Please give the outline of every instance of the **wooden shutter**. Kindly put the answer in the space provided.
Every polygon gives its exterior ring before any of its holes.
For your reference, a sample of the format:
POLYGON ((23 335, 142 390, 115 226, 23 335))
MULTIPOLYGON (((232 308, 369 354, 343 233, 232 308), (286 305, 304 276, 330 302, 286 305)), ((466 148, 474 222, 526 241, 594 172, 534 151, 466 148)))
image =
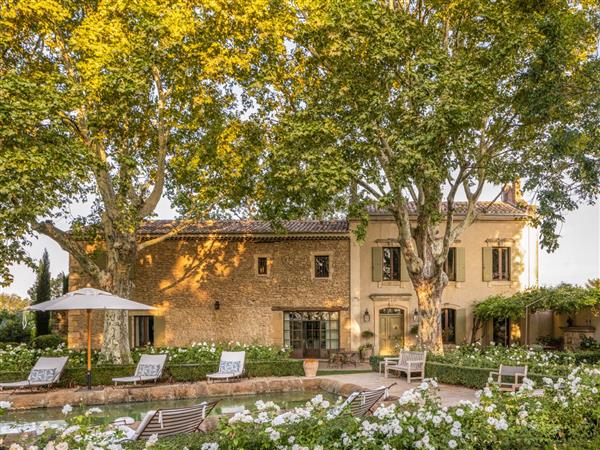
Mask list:
POLYGON ((380 247, 372 247, 372 281, 378 282, 382 280, 382 271, 383 253, 383 249, 380 247))
POLYGON ((465 247, 456 247, 455 250, 456 277, 456 282, 465 282, 465 247))
POLYGON ((403 281, 410 281, 410 278, 406 263, 402 254, 400 254, 400 280, 403 281))
POLYGON ((482 249, 483 261, 483 281, 492 281, 493 276, 492 271, 492 255, 493 247, 485 247, 482 249))
POLYGON ((466 333, 467 317, 465 308, 461 308, 456 310, 455 311, 455 340, 457 345, 462 345, 466 340, 466 333))
POLYGON ((509 280, 511 281, 515 281, 516 273, 514 269, 514 254, 512 246, 507 248, 508 253, 509 273, 509 280))

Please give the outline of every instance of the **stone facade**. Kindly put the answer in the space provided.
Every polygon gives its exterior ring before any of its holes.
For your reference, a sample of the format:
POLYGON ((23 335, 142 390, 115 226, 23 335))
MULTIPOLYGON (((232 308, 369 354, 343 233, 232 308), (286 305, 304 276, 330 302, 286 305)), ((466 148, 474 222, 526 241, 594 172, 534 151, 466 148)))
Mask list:
MULTIPOLYGON (((414 330, 418 324, 417 300, 405 267, 400 262, 398 279, 388 280, 375 277, 376 261, 381 276, 381 256, 384 249, 398 246, 398 229, 390 213, 372 211, 365 239, 358 243, 352 231, 358 224, 352 221, 290 221, 285 223, 288 234, 277 234, 267 222, 247 221, 196 223, 187 232, 149 248, 141 253, 133 272, 132 299, 158 308, 153 314, 153 343, 159 346, 183 346, 202 341, 236 341, 247 343, 284 345, 295 332, 308 336, 314 332, 313 311, 332 312, 339 328, 339 348, 357 350, 364 344, 373 344, 375 355, 395 352, 398 346, 409 347, 415 344, 414 330), (316 256, 327 256, 329 260, 329 276, 322 278, 315 277, 315 260, 316 256), (302 312, 301 325, 284 321, 285 311, 302 312), (371 336, 362 336, 365 331, 372 332, 371 336)), ((479 217, 455 242, 455 278, 445 289, 442 300, 453 335, 449 342, 459 344, 469 339, 473 322, 472 309, 474 303, 492 295, 511 295, 520 290, 536 286, 538 282, 537 231, 528 224, 526 209, 504 202, 481 204, 479 217), (510 275, 505 279, 492 279, 490 265, 492 249, 505 248, 510 260, 510 275)), ((85 337, 84 315, 72 311, 68 317, 70 346, 83 346, 85 337)), ((529 323, 530 343, 539 336, 551 333, 552 324, 542 312, 531 316, 529 323)), ((149 238, 168 231, 169 221, 153 221, 144 229, 149 238)), ((76 263, 71 259, 70 289, 87 286, 87 280, 78 273, 76 263)), ((478 335, 485 342, 495 339, 501 325, 489 323, 478 335)), ((94 313, 94 346, 101 344, 103 319, 101 313, 94 313)), ((504 324, 513 341, 519 340, 523 324, 504 324)))
MULTIPOLYGON (((317 310, 340 311, 340 347, 347 346, 350 338, 349 321, 349 236, 262 237, 221 239, 191 237, 167 240, 149 248, 141 254, 134 270, 132 299, 158 308, 154 315, 154 336, 156 345, 181 346, 204 341, 237 341, 247 343, 283 345, 283 313, 288 310, 317 310), (314 277, 314 255, 329 255, 330 277, 323 279, 314 277), (269 272, 265 275, 257 274, 258 257, 267 257, 269 272)), ((84 315, 71 311, 69 318, 69 346, 78 347, 84 345, 85 329, 84 315)), ((71 260, 70 288, 76 289, 87 285, 86 279, 78 274, 76 264, 71 260)), ((94 345, 99 346, 102 336, 102 313, 94 313, 94 345)))
MULTIPOLYGON (((453 246, 460 249, 461 277, 456 281, 450 281, 442 295, 442 307, 454 311, 455 344, 461 344, 468 340, 473 324, 472 308, 474 303, 493 295, 511 295, 523 289, 536 286, 538 282, 537 243, 537 230, 529 225, 524 214, 509 213, 500 215, 485 214, 468 227, 453 246), (485 279, 483 257, 484 249, 502 247, 510 249, 510 279, 498 281, 485 279)), ((366 236, 363 242, 352 241, 351 250, 352 271, 351 278, 352 346, 356 348, 368 342, 372 343, 376 354, 395 352, 396 348, 387 351, 383 349, 384 326, 387 319, 380 317, 382 311, 394 310, 400 317, 395 325, 401 329, 402 339, 401 346, 410 347, 416 343, 416 335, 412 332, 418 325, 417 299, 411 282, 407 274, 395 281, 373 280, 373 248, 397 247, 398 228, 392 217, 384 214, 371 215, 366 236), (361 332, 367 330, 374 333, 374 339, 361 338, 361 332), (369 322, 364 322, 365 311, 369 311, 369 322)), ((492 322, 478 335, 485 342, 493 339, 492 322)), ((542 325, 534 318, 531 322, 531 342, 535 342, 537 330, 542 325)), ((518 329, 523 329, 522 324, 513 324, 513 340, 517 339, 518 329)), ((351 222, 351 228, 358 225, 351 222)))

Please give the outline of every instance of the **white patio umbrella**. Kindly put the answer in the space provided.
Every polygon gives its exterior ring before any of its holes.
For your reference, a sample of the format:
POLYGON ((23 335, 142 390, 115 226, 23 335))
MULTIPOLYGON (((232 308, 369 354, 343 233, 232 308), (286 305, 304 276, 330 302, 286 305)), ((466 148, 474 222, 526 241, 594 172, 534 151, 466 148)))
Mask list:
POLYGON ((70 292, 62 296, 49 301, 29 306, 27 309, 33 311, 55 311, 78 310, 85 310, 87 317, 87 377, 88 389, 91 389, 91 310, 145 310, 143 311, 155 310, 156 308, 140 303, 125 299, 104 291, 92 288, 83 288, 78 290, 70 292))

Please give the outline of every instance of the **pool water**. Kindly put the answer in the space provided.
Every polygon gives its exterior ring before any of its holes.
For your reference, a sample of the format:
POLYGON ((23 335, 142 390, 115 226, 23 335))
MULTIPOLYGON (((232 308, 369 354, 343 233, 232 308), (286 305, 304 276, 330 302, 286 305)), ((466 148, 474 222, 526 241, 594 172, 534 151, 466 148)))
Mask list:
MULTIPOLYGON (((255 402, 259 400, 268 401, 273 401, 281 407, 287 409, 303 405, 319 393, 327 400, 333 402, 337 401, 338 396, 322 391, 301 391, 293 392, 224 397, 217 405, 211 414, 231 414, 247 409, 252 410, 256 409, 255 402)), ((8 410, 0 419, 0 434, 18 433, 35 430, 40 423, 47 422, 49 427, 57 427, 65 424, 64 417, 60 408, 38 408, 27 410, 8 410)), ((188 406, 202 402, 209 398, 195 398, 191 399, 169 400, 102 405, 93 405, 100 408, 102 412, 93 415, 108 423, 117 418, 127 416, 139 421, 151 410, 188 406)), ((92 406, 73 406, 73 411, 68 414, 70 418, 84 413, 92 406)))

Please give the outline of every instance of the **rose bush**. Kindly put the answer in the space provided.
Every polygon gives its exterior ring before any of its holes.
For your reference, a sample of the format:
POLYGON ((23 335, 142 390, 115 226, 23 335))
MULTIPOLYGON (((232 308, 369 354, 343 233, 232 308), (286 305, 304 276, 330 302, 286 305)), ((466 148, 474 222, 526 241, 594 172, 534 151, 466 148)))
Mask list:
MULTIPOLYGON (((247 344, 236 342, 220 343, 205 342, 201 343, 194 343, 189 347, 147 347, 134 349, 131 354, 136 363, 143 353, 165 353, 169 355, 168 361, 172 364, 195 364, 218 361, 222 351, 236 351, 245 350, 247 361, 270 361, 286 359, 290 356, 290 350, 282 347, 247 344)), ((41 349, 33 348, 24 344, 10 346, 0 349, 0 367, 3 372, 29 370, 35 363, 40 356, 69 356, 68 367, 82 367, 86 365, 86 350, 67 349, 63 344, 55 348, 45 348, 41 349)), ((99 361, 99 351, 92 351, 92 361, 95 366, 99 361)))
POLYGON ((304 406, 284 411, 272 402, 257 402, 255 412, 245 410, 222 420, 215 432, 133 443, 121 442, 124 432, 121 428, 94 424, 92 413, 82 417, 70 419, 68 425, 60 430, 44 430, 31 444, 43 448, 51 441, 52 448, 73 449, 137 449, 151 446, 156 449, 262 449, 295 450, 336 449, 435 449, 594 448, 594 440, 600 430, 600 370, 575 368, 568 376, 554 380, 546 377, 538 386, 528 379, 517 393, 503 393, 494 388, 486 388, 477 392, 478 402, 463 401, 452 407, 442 407, 436 380, 426 380, 414 389, 405 392, 399 400, 386 406, 380 406, 370 418, 355 418, 340 408, 341 399, 333 405, 319 395, 304 406))
POLYGON ((508 347, 492 344, 486 347, 477 343, 457 347, 456 349, 447 352, 443 355, 428 355, 428 360, 457 366, 470 367, 499 368, 500 364, 509 365, 527 365, 531 373, 551 375, 566 375, 575 367, 588 366, 593 368, 593 364, 585 364, 585 358, 577 358, 571 353, 536 350, 535 347, 513 346, 508 347))

